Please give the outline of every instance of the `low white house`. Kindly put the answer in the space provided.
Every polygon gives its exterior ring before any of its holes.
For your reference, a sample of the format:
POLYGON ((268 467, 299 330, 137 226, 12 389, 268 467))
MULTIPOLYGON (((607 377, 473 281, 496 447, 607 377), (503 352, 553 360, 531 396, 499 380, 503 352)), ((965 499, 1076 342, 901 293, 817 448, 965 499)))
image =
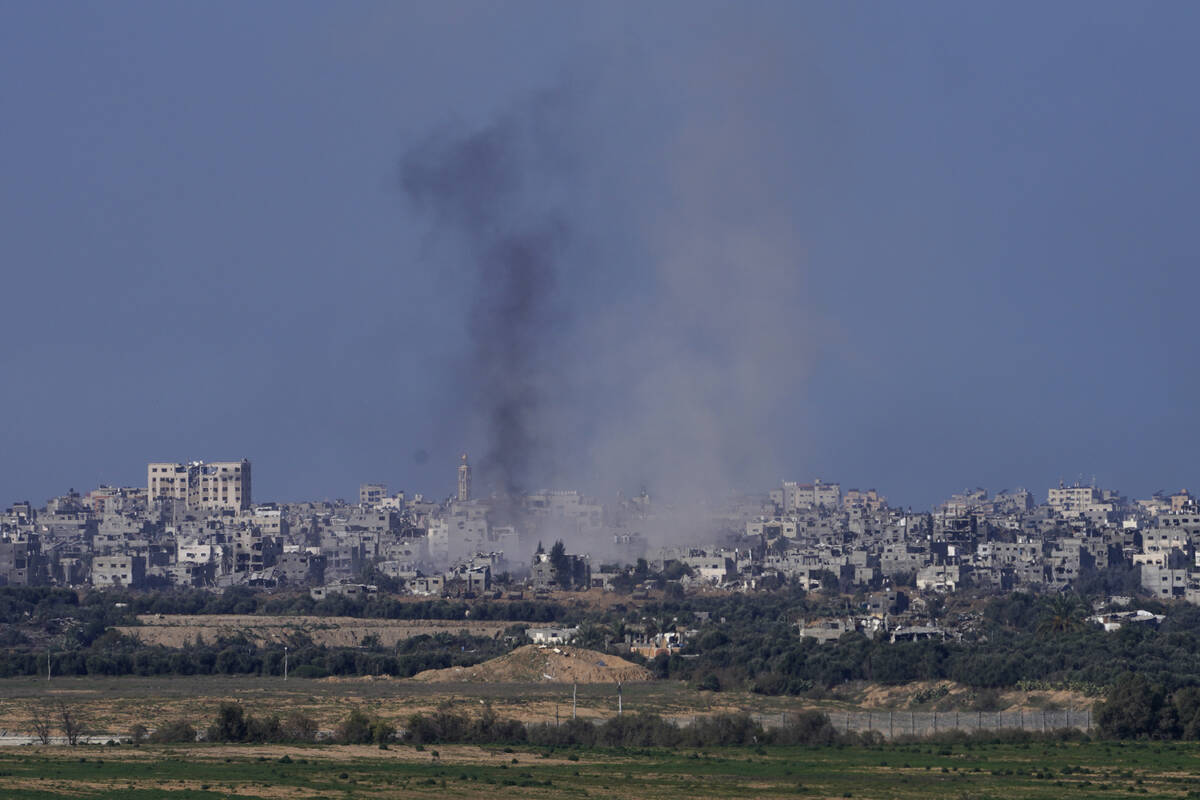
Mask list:
POLYGON ((1089 617, 1088 621, 1102 626, 1104 630, 1109 632, 1119 630, 1125 623, 1137 623, 1148 624, 1156 626, 1165 619, 1165 615, 1154 614, 1145 610, 1140 609, 1135 611, 1115 612, 1089 617))
POLYGON ((572 641, 578 634, 578 627, 568 628, 547 627, 543 628, 527 628, 527 635, 535 644, 566 644, 572 641))

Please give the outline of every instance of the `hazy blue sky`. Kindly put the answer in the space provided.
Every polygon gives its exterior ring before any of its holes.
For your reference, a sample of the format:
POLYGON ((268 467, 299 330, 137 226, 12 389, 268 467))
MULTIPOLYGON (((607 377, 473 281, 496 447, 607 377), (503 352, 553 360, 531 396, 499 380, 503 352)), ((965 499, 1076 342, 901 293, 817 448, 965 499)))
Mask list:
POLYGON ((543 404, 553 433, 536 476, 548 484, 630 488, 699 466, 697 480, 729 479, 744 489, 812 477, 877 488, 895 501, 924 507, 965 486, 1045 488, 1082 475, 1133 494, 1197 487, 1196 244, 1200 206, 1199 6, 1193 3, 574 3, 160 2, 48 3, 0 1, 0 249, 4 262, 0 333, 0 504, 108 484, 144 484, 147 460, 252 458, 256 500, 349 497, 364 480, 439 495, 451 492, 456 452, 487 450, 478 386, 470 381, 470 311, 488 291, 461 263, 470 252, 401 188, 401 163, 421 142, 454 140, 525 115, 531 98, 549 90, 567 98, 552 133, 552 173, 501 198, 519 225, 540 215, 566 220, 569 242, 556 257, 543 404))

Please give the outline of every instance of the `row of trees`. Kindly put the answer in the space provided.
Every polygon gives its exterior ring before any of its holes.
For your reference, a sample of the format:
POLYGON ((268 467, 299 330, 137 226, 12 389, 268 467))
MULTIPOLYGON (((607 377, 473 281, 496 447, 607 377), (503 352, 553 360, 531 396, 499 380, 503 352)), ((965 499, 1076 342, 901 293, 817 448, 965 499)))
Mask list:
POLYGON ((229 615, 242 614, 348 616, 359 618, 399 619, 462 619, 466 617, 482 620, 574 623, 581 618, 580 612, 550 601, 538 600, 495 601, 487 600, 466 601, 437 598, 418 600, 383 594, 367 598, 335 595, 317 601, 306 591, 269 593, 242 587, 234 587, 218 592, 187 588, 156 591, 139 591, 124 589, 78 593, 74 590, 50 587, 0 587, 0 624, 30 626, 67 619, 88 623, 99 622, 96 637, 109 625, 138 625, 137 614, 229 615))
MULTIPOLYGON (((319 731, 315 720, 301 711, 294 711, 282 717, 273 714, 260 716, 248 714, 240 703, 227 702, 220 705, 216 714, 204 733, 204 741, 228 743, 311 743, 317 740, 319 731)), ((354 709, 337 725, 332 741, 343 744, 385 744, 395 738, 396 730, 390 722, 367 714, 360 709, 354 709)), ((167 722, 151 733, 142 725, 135 726, 131 736, 134 743, 146 741, 164 743, 197 741, 198 733, 188 720, 176 719, 167 722)))
MULTIPOLYGON (((826 713, 806 711, 790 715, 784 726, 766 729, 747 714, 719 714, 697 718, 684 727, 651 713, 642 712, 598 721, 571 719, 560 724, 528 723, 498 717, 489 705, 477 718, 445 707, 430 714, 412 714, 401 731, 388 720, 356 708, 339 722, 328 741, 340 744, 375 744, 385 748, 395 741, 418 746, 447 743, 486 745, 531 745, 541 747, 719 747, 761 745, 814 746, 838 744, 879 744, 880 734, 837 733, 826 713)), ((1116 685, 1096 715, 1100 731, 1105 738, 1200 739, 1200 688, 1191 687, 1170 692, 1138 675, 1127 675, 1116 685)), ((223 702, 201 736, 188 719, 170 719, 151 731, 139 723, 130 732, 131 743, 193 743, 199 738, 212 743, 313 743, 320 737, 316 721, 302 711, 258 716, 247 713, 241 703, 223 702)), ((49 745, 57 734, 74 747, 89 733, 84 717, 71 703, 61 700, 29 705, 31 728, 37 741, 49 745)), ((1029 737, 1026 733, 994 732, 986 736, 1001 739, 1011 736, 1029 737)), ((1081 735, 1077 732, 1056 731, 1053 736, 1081 735)), ((966 735, 949 731, 945 736, 952 739, 966 735)))
MULTIPOLYGON (((53 675, 235 675, 239 674, 283 675, 284 653, 278 646, 261 646, 247 639, 225 639, 213 644, 196 643, 179 649, 144 645, 132 638, 109 632, 89 646, 49 653, 28 648, 0 649, 0 677, 46 675, 48 656, 51 660, 50 670, 53 675)), ((386 675, 408 677, 424 670, 471 665, 506 652, 506 643, 497 639, 460 634, 439 633, 409 638, 392 648, 326 647, 301 642, 288 653, 290 673, 297 677, 323 677, 331 675, 386 675)))
POLYGON ((858 736, 837 734, 826 714, 810 711, 793 715, 788 725, 767 730, 746 714, 722 714, 699 718, 691 725, 679 726, 655 714, 642 713, 619 716, 601 722, 573 719, 558 725, 546 723, 524 724, 518 721, 500 719, 488 708, 478 718, 447 710, 440 710, 432 714, 411 716, 407 721, 402 741, 419 745, 444 743, 495 744, 526 744, 556 747, 702 747, 741 746, 758 744, 819 745, 845 741, 860 741, 858 736))
MULTIPOLYGON (((698 718, 688 726, 679 726, 655 714, 642 713, 619 716, 600 722, 572 719, 561 724, 531 723, 499 718, 489 706, 476 718, 444 707, 430 714, 412 714, 399 734, 393 723, 355 708, 336 726, 332 741, 344 744, 386 744, 397 740, 414 745, 449 743, 488 745, 527 745, 560 747, 712 747, 766 744, 789 745, 822 745, 864 742, 861 736, 837 733, 827 714, 811 710, 792 715, 785 726, 766 729, 746 714, 720 714, 698 718)), ((1101 734, 1107 738, 1200 739, 1200 687, 1190 687, 1169 692, 1139 675, 1126 675, 1115 685, 1096 715, 1101 734)), ((239 703, 222 703, 204 735, 205 741, 242 743, 311 743, 318 737, 317 723, 303 712, 295 711, 283 717, 249 715, 239 703)), ((69 703, 61 702, 31 706, 31 720, 37 739, 49 744, 56 729, 74 746, 86 730, 81 716, 69 703)), ((132 732, 133 742, 194 742, 198 732, 185 720, 171 720, 150 734, 139 724, 132 732)))
MULTIPOLYGON (((683 653, 648 662, 656 677, 689 681, 706 689, 745 688, 768 694, 801 694, 859 680, 887 683, 952 680, 981 689, 1013 686, 1026 682, 1111 685, 1126 672, 1139 673, 1168 693, 1200 684, 1200 607, 1144 602, 1142 606, 1167 616, 1159 629, 1132 624, 1110 634, 1084 622, 1088 609, 1082 598, 1011 593, 970 609, 974 622, 958 640, 897 643, 852 633, 829 645, 796 636, 796 620, 836 612, 828 598, 787 587, 779 591, 718 597, 692 597, 593 611, 573 609, 568 613, 553 603, 363 600, 360 614, 401 607, 406 614, 494 619, 521 616, 580 620, 583 644, 600 649, 621 641, 629 630, 653 632, 696 627, 683 653)), ((20 630, 54 633, 51 672, 56 675, 252 674, 277 675, 283 672, 283 650, 238 639, 174 649, 146 645, 104 629, 153 610, 194 611, 197 602, 214 611, 243 608, 278 611, 274 604, 311 601, 311 597, 264 595, 236 588, 222 595, 191 591, 151 594, 89 594, 82 597, 61 589, 0 587, 0 612, 23 622, 0 632, 0 676, 45 674, 47 647, 24 637, 20 630)), ((388 649, 369 642, 362 647, 326 648, 298 638, 291 643, 290 666, 297 677, 379 674, 408 676, 425 669, 470 665, 506 652, 504 641, 463 635, 442 634, 414 638, 388 649)))
POLYGON ((836 642, 822 645, 811 639, 799 639, 783 625, 763 628, 725 629, 705 634, 684 650, 684 656, 659 656, 650 665, 656 677, 697 681, 710 675, 718 678, 721 686, 744 686, 765 694, 801 694, 816 688, 831 688, 852 681, 874 681, 891 684, 948 679, 979 688, 1009 687, 1028 681, 1109 685, 1127 670, 1139 671, 1171 687, 1200 683, 1200 638, 1194 634, 1164 635, 1149 629, 1131 628, 1116 632, 1080 631, 1052 636, 998 631, 984 643, 978 640, 893 643, 849 633, 836 642))

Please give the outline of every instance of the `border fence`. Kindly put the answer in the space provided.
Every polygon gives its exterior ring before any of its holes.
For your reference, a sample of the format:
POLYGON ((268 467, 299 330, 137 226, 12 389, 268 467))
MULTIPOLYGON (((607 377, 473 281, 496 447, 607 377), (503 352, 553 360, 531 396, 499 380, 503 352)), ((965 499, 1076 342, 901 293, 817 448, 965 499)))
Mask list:
MULTIPOLYGON (((1050 732, 1059 729, 1075 729, 1090 733, 1093 727, 1093 715, 1091 709, 1073 710, 1040 710, 989 712, 975 711, 893 711, 821 710, 828 715, 833 726, 840 733, 853 732, 860 733, 877 732, 889 739, 899 736, 922 736, 951 731, 975 732, 984 731, 1017 730, 1040 733, 1050 732)), ((790 711, 771 714, 753 713, 754 720, 765 728, 786 727, 789 723, 790 711)))
MULTIPOLYGON (((1073 729, 1088 732, 1093 731, 1094 719, 1092 709, 1006 711, 998 712, 967 711, 843 710, 819 709, 813 708, 804 712, 819 711, 827 715, 834 729, 840 733, 878 733, 885 739, 908 736, 921 737, 954 731, 969 733, 984 731, 1025 731, 1033 733, 1047 733, 1063 729, 1073 729)), ((799 712, 753 713, 749 716, 761 726, 769 729, 785 727, 795 722, 799 712)), ((13 734, 6 730, 0 730, 0 746, 39 744, 40 740, 37 736, 13 734)), ((80 736, 80 743, 100 744, 110 740, 120 741, 122 737, 116 734, 93 733, 89 736, 80 736)), ((675 717, 672 721, 677 725, 687 727, 706 714, 675 717)), ((49 744, 67 744, 63 736, 50 737, 49 744)), ((603 722, 607 717, 589 719, 593 722, 603 722)), ((326 736, 318 739, 332 737, 332 731, 325 731, 326 736)))

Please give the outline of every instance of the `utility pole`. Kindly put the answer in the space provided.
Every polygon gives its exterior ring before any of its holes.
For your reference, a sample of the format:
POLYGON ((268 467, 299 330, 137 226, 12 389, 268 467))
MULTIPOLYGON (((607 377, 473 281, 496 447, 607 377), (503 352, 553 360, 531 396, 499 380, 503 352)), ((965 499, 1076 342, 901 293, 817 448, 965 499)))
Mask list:
POLYGON ((284 663, 283 680, 286 681, 287 680, 288 666, 288 648, 285 644, 284 649, 284 663))
POLYGON ((619 680, 618 682, 618 716, 621 716, 623 712, 622 683, 619 680))
POLYGON ((577 683, 573 683, 572 708, 572 719, 575 720, 576 718, 577 704, 577 683))
POLYGON ((49 682, 51 678, 51 667, 52 651, 49 646, 47 649, 47 681, 49 682))

